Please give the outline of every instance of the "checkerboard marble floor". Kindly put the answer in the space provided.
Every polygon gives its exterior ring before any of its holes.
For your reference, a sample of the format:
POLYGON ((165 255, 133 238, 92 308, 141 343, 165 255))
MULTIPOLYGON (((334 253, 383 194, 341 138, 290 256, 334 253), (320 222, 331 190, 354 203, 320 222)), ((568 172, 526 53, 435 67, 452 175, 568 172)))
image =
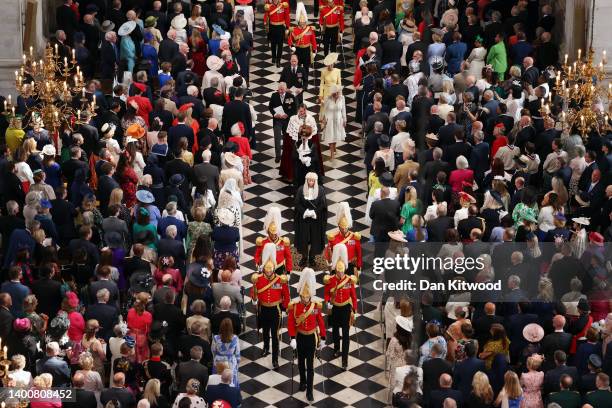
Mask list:
MULTIPOLYGON (((268 208, 273 205, 279 206, 282 214, 284 235, 294 242, 293 227, 294 187, 280 180, 278 165, 274 160, 272 118, 268 110, 269 97, 276 90, 281 70, 270 64, 270 51, 263 28, 261 13, 257 13, 256 31, 254 37, 255 45, 251 60, 250 85, 253 95, 251 102, 258 113, 257 135, 259 142, 251 167, 253 182, 245 191, 244 217, 243 222, 244 252, 241 259, 244 286, 249 293, 254 265, 255 239, 263 233, 263 219, 268 208)), ((384 370, 383 342, 379 320, 380 313, 375 304, 360 301, 360 313, 351 332, 351 346, 348 371, 342 371, 339 359, 332 359, 333 350, 328 347, 323 349, 320 360, 315 360, 314 401, 312 405, 319 407, 381 407, 387 405, 387 376, 384 370)), ((330 161, 327 147, 323 141, 325 168, 323 183, 326 189, 329 212, 328 231, 334 230, 335 210, 339 202, 348 201, 352 209, 355 230, 367 237, 369 230, 365 222, 366 190, 366 176, 363 160, 360 127, 353 121, 356 107, 355 94, 351 86, 354 72, 350 27, 342 39, 346 65, 339 59, 342 71, 343 93, 346 99, 348 120, 346 142, 338 144, 335 161, 330 161)), ((243 406, 249 408, 272 407, 303 407, 309 405, 303 392, 298 392, 299 380, 297 365, 291 365, 292 353, 285 327, 281 329, 281 354, 279 369, 273 371, 271 357, 259 358, 262 344, 258 335, 254 310, 247 296, 246 317, 247 330, 241 336, 240 384, 243 397, 243 406)), ((318 114, 317 97, 318 89, 312 85, 303 98, 311 113, 318 114)), ((322 266, 317 268, 317 297, 323 298, 322 270, 322 266)), ((316 84, 318 85, 323 54, 319 53, 316 62, 316 84)), ((297 277, 293 277, 292 295, 296 296, 297 277)), ((307 8, 312 21, 312 5, 307 3, 307 8)), ((350 26, 350 13, 346 25, 350 26)), ((290 54, 286 47, 284 56, 290 54)), ((282 325, 286 326, 286 316, 282 325)), ((331 330, 327 336, 331 340, 331 330)))

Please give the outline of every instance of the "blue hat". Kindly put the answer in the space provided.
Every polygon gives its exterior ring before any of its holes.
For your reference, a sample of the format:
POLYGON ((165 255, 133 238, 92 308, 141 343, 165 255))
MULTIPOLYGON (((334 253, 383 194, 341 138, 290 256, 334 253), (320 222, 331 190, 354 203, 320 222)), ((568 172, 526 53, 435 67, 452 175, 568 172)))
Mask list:
POLYGON ((225 34, 225 32, 222 27, 216 24, 214 24, 212 25, 213 31, 215 31, 218 35, 222 36, 221 35, 225 34))
POLYGON ((392 62, 388 63, 382 66, 381 69, 384 70, 394 68, 396 64, 396 62, 392 62))
POLYGON ((138 190, 136 193, 136 197, 138 201, 142 203, 147 204, 154 203, 155 199, 153 195, 150 191, 146 190, 138 190))
POLYGON ((41 207, 47 209, 53 208, 51 202, 47 199, 42 199, 40 202, 41 207))
POLYGON ((134 348, 135 344, 135 340, 134 337, 130 336, 131 335, 128 335, 124 336, 125 343, 131 348, 134 348))
POLYGON ((554 219, 565 222, 566 220, 566 218, 563 213, 559 212, 558 212, 554 214, 554 219))
POLYGON ((169 181, 170 183, 171 184, 175 186, 179 186, 184 182, 185 178, 182 174, 175 174, 171 176, 169 181))
POLYGON ((189 278, 190 282, 197 287, 201 288, 209 286, 211 273, 205 266, 201 266, 200 270, 194 270, 190 273, 189 278))

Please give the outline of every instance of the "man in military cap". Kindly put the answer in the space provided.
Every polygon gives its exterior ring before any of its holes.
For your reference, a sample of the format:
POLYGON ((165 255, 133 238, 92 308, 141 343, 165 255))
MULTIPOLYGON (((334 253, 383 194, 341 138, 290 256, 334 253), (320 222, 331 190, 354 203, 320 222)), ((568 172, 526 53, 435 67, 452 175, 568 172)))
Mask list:
POLYGON ((337 223, 339 230, 327 233, 328 243, 325 252, 325 257, 329 263, 331 260, 335 244, 343 244, 346 246, 348 255, 348 263, 345 264, 346 270, 346 274, 358 276, 362 266, 362 261, 361 234, 357 232, 350 232, 353 225, 350 206, 347 202, 340 202, 336 217, 337 223))
POLYGON ((268 33, 268 38, 270 42, 272 53, 272 60, 279 68, 282 55, 282 51, 285 35, 288 34, 288 30, 290 26, 290 5, 286 2, 282 2, 279 0, 271 0, 271 2, 264 5, 264 24, 268 33))
POLYGON ((256 241, 256 251, 254 257, 256 267, 262 266, 262 253, 264 246, 268 243, 273 243, 276 247, 276 273, 281 274, 290 273, 292 269, 291 245, 289 239, 285 237, 281 237, 281 213, 279 207, 270 207, 264 221, 264 230, 268 236, 264 237, 258 237, 256 241))

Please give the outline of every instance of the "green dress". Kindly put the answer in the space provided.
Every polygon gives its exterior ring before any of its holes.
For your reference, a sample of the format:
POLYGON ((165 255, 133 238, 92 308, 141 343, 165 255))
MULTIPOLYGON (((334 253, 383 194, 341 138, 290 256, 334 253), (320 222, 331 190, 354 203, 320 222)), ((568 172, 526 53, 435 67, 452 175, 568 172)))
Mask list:
POLYGON ((136 238, 136 237, 140 232, 144 231, 148 231, 152 232, 154 239, 155 240, 151 242, 147 245, 148 247, 156 250, 156 246, 158 238, 156 227, 151 224, 143 225, 136 223, 133 226, 133 237, 136 238))
POLYGON ((409 231, 413 229, 412 222, 412 217, 416 214, 420 214, 420 203, 418 200, 414 208, 410 203, 406 202, 402 207, 400 215, 404 220, 402 227, 402 231, 405 235, 409 231))
POLYGON ((507 69, 507 55, 505 46, 503 40, 491 47, 487 56, 487 64, 491 64, 494 72, 498 74, 500 80, 503 79, 505 73, 507 69))

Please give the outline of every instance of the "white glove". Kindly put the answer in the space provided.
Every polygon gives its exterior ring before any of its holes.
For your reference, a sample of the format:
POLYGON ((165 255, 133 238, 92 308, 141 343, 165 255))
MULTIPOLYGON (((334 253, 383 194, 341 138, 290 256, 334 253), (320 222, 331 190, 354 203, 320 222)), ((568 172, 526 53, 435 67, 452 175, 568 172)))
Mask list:
POLYGON ((312 211, 312 216, 313 220, 316 220, 317 218, 316 212, 313 210, 312 211))
POLYGON ((304 161, 305 162, 303 162, 306 167, 310 167, 311 165, 311 159, 312 161, 311 157, 306 157, 304 161))
POLYGON ((305 219, 309 217, 309 213, 307 212, 310 210, 305 210, 303 215, 303 219, 305 219))
POLYGON ((291 346, 293 350, 296 350, 297 346, 296 339, 292 339, 290 343, 290 347, 291 346))
POLYGON ((293 52, 297 51, 296 50, 296 48, 292 46, 291 48, 290 46, 290 50, 293 52))
POLYGON ((256 300, 252 300, 252 302, 253 306, 257 306, 258 301, 256 300))
POLYGON ((326 345, 325 340, 321 339, 318 345, 317 349, 320 350, 326 345))

